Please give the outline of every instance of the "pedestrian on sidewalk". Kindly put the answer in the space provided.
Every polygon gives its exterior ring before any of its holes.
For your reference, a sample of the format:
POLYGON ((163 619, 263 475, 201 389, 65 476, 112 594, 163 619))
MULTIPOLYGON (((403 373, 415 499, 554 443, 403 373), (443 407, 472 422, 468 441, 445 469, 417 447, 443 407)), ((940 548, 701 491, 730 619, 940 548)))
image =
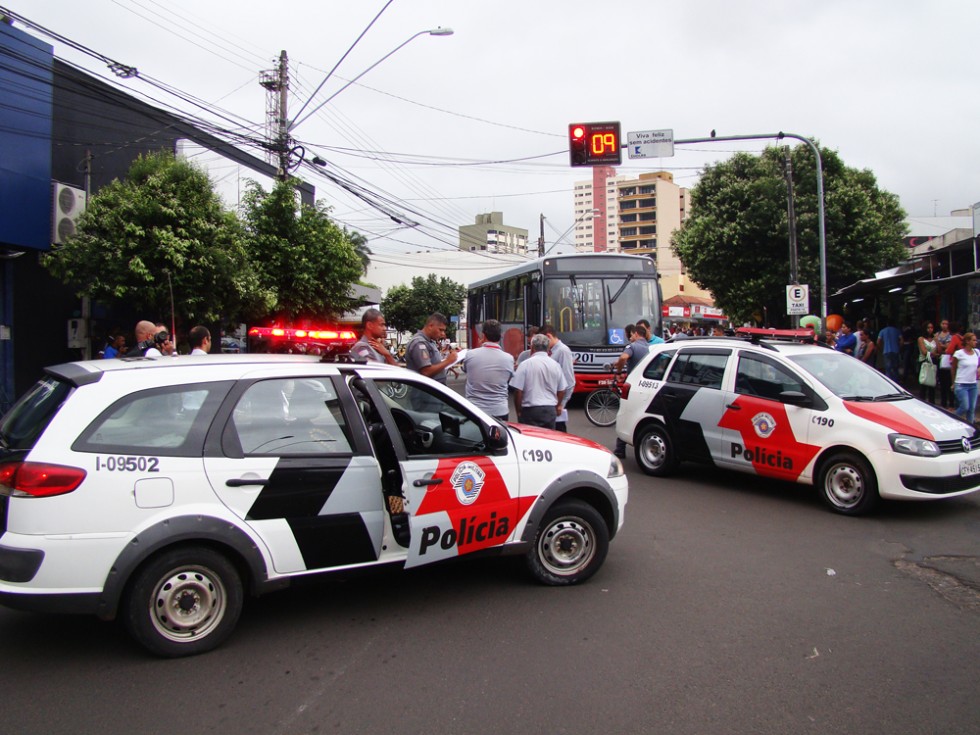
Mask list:
POLYGON ((951 357, 951 367, 955 382, 954 392, 958 402, 956 414, 973 426, 977 398, 978 356, 976 350, 977 339, 973 332, 968 332, 963 335, 962 348, 957 350, 951 357))

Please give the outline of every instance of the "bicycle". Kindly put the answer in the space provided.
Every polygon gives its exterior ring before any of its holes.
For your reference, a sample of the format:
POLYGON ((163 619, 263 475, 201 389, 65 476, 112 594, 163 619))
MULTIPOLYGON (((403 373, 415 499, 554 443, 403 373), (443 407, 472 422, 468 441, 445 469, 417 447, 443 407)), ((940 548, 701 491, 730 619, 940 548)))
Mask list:
POLYGON ((585 399, 585 411, 586 417, 592 424, 602 427, 608 427, 615 423, 621 400, 621 383, 624 376, 613 371, 611 377, 603 378, 598 381, 598 387, 591 391, 585 399))

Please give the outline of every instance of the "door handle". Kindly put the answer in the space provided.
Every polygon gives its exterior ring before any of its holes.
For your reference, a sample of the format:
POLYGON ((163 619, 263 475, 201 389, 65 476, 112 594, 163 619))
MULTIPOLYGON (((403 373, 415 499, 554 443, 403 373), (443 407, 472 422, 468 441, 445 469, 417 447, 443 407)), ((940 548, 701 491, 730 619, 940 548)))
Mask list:
POLYGON ((229 487, 240 487, 256 485, 259 486, 264 486, 268 484, 268 480, 240 478, 227 479, 225 484, 229 487))
POLYGON ((733 410, 741 410, 741 406, 735 403, 730 403, 732 404, 726 404, 726 408, 733 410))
POLYGON ((417 487, 421 487, 440 484, 444 481, 440 478, 431 477, 424 479, 417 479, 413 481, 413 486, 417 487))

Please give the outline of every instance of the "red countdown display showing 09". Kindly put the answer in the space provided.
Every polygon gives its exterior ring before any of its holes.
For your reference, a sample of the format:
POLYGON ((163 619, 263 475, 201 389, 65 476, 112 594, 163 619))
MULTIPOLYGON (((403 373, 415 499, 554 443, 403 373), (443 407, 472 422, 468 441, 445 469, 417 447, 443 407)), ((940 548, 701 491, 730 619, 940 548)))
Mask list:
POLYGON ((598 123, 575 123, 569 125, 569 140, 570 166, 616 165, 620 165, 622 161, 620 144, 621 140, 620 122, 600 122, 598 123))

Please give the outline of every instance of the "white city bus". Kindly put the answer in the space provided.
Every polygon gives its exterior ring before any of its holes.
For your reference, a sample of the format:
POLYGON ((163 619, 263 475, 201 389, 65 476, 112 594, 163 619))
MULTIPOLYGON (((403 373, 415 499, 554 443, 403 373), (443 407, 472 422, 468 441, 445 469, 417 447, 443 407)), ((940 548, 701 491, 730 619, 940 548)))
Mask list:
POLYGON ((526 347, 528 326, 554 325, 575 357, 576 392, 594 389, 605 372, 605 366, 618 356, 626 343, 625 326, 643 319, 650 321, 656 334, 660 334, 662 298, 655 263, 649 257, 612 253, 548 255, 504 271, 494 276, 469 285, 467 311, 469 345, 478 345, 482 321, 495 318, 502 323, 502 347, 515 356, 526 347))

